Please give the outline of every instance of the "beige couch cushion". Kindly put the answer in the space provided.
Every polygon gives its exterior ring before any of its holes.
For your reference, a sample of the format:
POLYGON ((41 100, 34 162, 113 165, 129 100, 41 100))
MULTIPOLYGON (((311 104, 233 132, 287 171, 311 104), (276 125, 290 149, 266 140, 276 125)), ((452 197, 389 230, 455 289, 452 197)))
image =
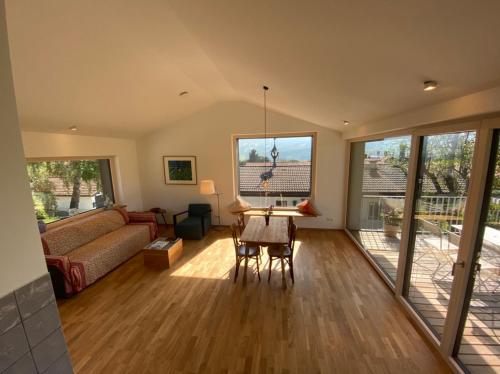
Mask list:
POLYGON ((67 254, 71 262, 79 262, 83 264, 85 271, 86 285, 93 283, 98 279, 140 251, 150 240, 149 233, 149 229, 147 225, 126 225, 76 249, 67 254))
POLYGON ((54 229, 50 229, 42 235, 45 240, 52 255, 65 255, 71 251, 104 235, 125 226, 125 221, 121 214, 114 210, 107 210, 87 217, 70 222, 54 229))

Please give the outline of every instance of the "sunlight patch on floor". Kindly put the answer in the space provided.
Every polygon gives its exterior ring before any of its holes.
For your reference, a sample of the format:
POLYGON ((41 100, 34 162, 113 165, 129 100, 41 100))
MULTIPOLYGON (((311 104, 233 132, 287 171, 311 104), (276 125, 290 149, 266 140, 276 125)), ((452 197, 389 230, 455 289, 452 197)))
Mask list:
POLYGON ((218 239, 173 272, 170 275, 174 277, 187 277, 213 279, 228 279, 230 273, 235 265, 235 256, 234 251, 228 250, 228 248, 233 248, 232 243, 232 238, 224 238, 222 239, 218 239))

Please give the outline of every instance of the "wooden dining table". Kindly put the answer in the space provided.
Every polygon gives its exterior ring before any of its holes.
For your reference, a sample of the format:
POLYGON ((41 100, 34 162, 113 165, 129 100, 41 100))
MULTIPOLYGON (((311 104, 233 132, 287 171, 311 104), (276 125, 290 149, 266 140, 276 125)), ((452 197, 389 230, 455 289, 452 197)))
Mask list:
MULTIPOLYGON (((289 240, 288 227, 288 219, 285 217, 275 217, 271 216, 269 220, 269 225, 266 225, 264 216, 254 216, 250 217, 240 238, 240 241, 246 244, 248 249, 249 246, 267 246, 274 245, 283 246, 287 244, 289 240)), ((282 273, 282 280, 284 288, 286 288, 286 283, 284 261, 281 257, 282 273)), ((248 257, 245 258, 244 281, 245 282, 247 274, 248 257)))

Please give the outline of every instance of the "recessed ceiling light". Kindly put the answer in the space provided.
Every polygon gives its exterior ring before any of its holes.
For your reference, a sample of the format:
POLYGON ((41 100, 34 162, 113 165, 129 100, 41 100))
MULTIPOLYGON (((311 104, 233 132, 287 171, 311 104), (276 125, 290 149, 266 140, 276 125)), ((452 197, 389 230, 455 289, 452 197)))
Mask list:
POLYGON ((345 126, 350 125, 350 122, 346 120, 343 121, 345 122, 343 122, 345 126))
POLYGON ((424 87, 424 91, 431 91, 436 89, 438 85, 437 81, 429 80, 423 83, 424 87))
POLYGON ((183 96, 188 94, 190 92, 186 91, 181 91, 179 94, 179 96, 183 96))
POLYGON ((72 131, 76 131, 79 129, 75 126, 72 126, 68 128, 68 129, 72 131))

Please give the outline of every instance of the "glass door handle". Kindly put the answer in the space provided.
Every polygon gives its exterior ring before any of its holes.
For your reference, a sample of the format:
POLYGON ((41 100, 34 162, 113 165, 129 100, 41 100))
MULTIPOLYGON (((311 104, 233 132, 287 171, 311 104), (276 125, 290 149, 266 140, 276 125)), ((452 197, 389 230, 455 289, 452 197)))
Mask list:
POLYGON ((455 274, 456 267, 459 266, 463 268, 465 265, 465 261, 461 261, 453 263, 452 270, 452 276, 456 275, 455 274))

